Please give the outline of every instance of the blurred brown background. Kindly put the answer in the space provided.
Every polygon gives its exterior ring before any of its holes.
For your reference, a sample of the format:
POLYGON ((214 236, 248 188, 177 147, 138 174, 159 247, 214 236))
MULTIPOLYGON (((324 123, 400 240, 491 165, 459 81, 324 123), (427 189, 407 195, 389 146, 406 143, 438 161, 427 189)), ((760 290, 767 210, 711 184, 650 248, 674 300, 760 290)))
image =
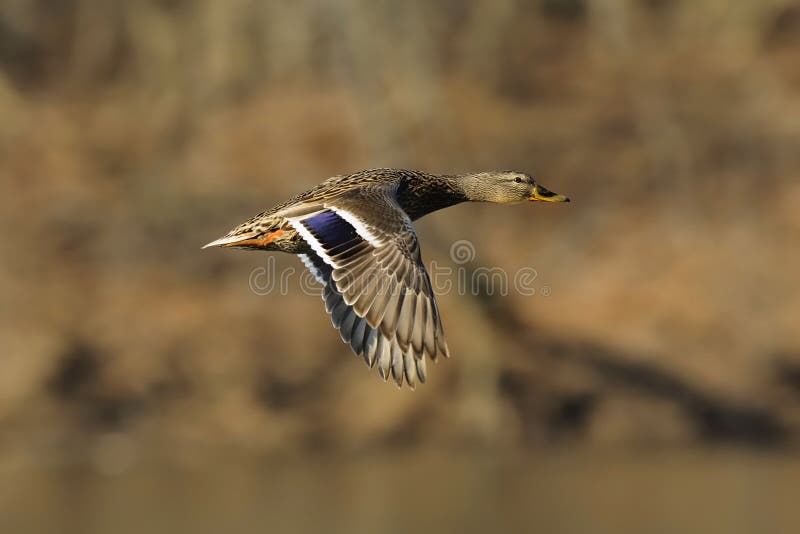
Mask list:
MULTIPOLYGON (((483 532, 488 529, 559 532, 789 532, 799 524, 790 503, 800 422, 800 6, 796 0, 478 0, 429 2, 196 0, 1 0, 0 5, 0 251, 0 518, 11 532, 243 531, 264 523, 280 531, 330 529, 351 532, 417 528, 483 532), (462 206, 433 215, 417 224, 426 260, 455 268, 449 246, 462 238, 475 243, 477 258, 464 267, 536 268, 536 296, 441 295, 440 303, 453 358, 430 368, 430 382, 413 392, 384 384, 343 346, 318 300, 298 290, 261 296, 250 290, 249 274, 267 263, 265 254, 199 249, 242 220, 337 173, 390 166, 445 172, 511 168, 530 172, 547 187, 574 198, 570 205, 462 206)), ((301 268, 294 258, 280 256, 278 268, 301 268)))

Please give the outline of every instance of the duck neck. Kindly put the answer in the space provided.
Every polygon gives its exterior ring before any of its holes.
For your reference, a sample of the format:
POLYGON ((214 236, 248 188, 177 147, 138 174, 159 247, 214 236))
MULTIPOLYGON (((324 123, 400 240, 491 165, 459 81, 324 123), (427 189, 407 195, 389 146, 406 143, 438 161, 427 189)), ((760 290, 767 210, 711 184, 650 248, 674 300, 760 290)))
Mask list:
POLYGON ((397 195, 398 200, 400 204, 413 220, 417 219, 432 212, 468 201, 472 199, 469 195, 473 188, 470 185, 469 175, 436 175, 414 172, 406 175, 400 185, 397 195))

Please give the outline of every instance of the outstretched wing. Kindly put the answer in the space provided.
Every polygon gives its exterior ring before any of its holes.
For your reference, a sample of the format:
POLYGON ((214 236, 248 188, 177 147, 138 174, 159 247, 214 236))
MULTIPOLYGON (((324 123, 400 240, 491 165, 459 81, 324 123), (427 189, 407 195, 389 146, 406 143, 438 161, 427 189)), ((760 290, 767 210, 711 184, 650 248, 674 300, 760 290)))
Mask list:
POLYGON ((323 296, 327 310, 345 342, 372 367, 376 365, 384 381, 391 373, 399 387, 404 379, 412 388, 418 380, 423 383, 426 377, 425 356, 435 361, 439 355, 449 356, 434 294, 428 274, 422 262, 418 243, 411 220, 395 201, 393 186, 372 185, 349 191, 337 197, 327 200, 312 212, 287 219, 315 252, 300 257, 317 279, 325 285, 323 296))

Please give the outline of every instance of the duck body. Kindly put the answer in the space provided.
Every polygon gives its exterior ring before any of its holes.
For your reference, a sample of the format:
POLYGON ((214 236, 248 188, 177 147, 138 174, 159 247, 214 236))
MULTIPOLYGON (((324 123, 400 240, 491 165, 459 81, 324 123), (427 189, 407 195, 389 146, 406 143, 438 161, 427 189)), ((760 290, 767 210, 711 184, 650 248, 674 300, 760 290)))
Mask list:
POLYGON ((452 176, 438 175, 418 171, 395 169, 374 169, 330 178, 317 186, 242 223, 232 230, 223 239, 242 235, 245 239, 222 245, 260 250, 279 251, 294 254, 306 254, 311 252, 311 247, 290 223, 287 217, 298 213, 298 208, 309 205, 315 206, 354 190, 376 190, 375 195, 383 195, 386 190, 392 191, 400 208, 414 221, 427 214, 469 200, 454 184, 456 178, 452 176), (276 232, 280 232, 265 245, 262 239, 276 232))
POLYGON ((344 341, 386 380, 391 375, 399 387, 405 380, 411 387, 427 378, 426 358, 433 360, 449 354, 433 290, 422 260, 412 222, 432 212, 467 201, 484 201, 510 204, 532 200, 563 202, 568 198, 547 191, 526 174, 512 171, 446 175, 399 169, 373 169, 330 178, 317 186, 238 225, 223 237, 205 245, 282 252, 296 254, 322 285, 326 309, 344 341))

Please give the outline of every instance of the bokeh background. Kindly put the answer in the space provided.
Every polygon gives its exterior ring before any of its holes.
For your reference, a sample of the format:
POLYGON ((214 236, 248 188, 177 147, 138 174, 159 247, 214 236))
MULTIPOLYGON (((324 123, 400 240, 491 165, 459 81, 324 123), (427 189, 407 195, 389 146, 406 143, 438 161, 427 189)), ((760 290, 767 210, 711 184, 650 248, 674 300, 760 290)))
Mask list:
MULTIPOLYGON (((800 410, 800 4, 795 0, 467 0, 427 1, 1 0, 0 9, 0 526, 3 532, 382 532, 433 531, 606 532, 798 532, 800 410), (458 239, 474 242, 476 257, 463 268, 536 269, 536 295, 446 294, 439 301, 453 357, 430 368, 429 382, 413 392, 384 384, 342 345, 319 300, 298 289, 261 296, 250 287, 250 274, 267 265, 263 253, 199 249, 240 221, 335 174, 372 167, 404 167, 445 173, 508 168, 528 171, 549 188, 573 197, 571 205, 461 206, 429 216, 417 224, 426 260, 457 268, 449 249, 458 239)), ((277 257, 277 269, 301 268, 293 257, 277 257)))

